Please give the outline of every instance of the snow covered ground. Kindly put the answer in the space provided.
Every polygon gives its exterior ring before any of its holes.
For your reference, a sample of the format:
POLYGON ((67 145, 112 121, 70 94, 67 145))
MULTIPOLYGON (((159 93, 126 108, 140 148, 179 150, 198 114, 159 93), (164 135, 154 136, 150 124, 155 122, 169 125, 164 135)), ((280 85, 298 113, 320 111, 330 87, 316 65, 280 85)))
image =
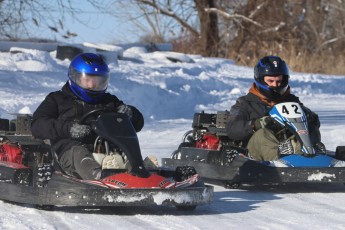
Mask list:
MULTIPOLYGON (((53 212, 38 210, 28 205, 19 205, 0 201, 0 229, 230 229, 235 227, 245 229, 345 229, 345 185, 304 185, 269 187, 246 187, 236 190, 229 190, 216 186, 213 204, 205 206, 200 206, 193 212, 183 212, 167 207, 132 208, 128 207, 97 209, 84 209, 59 207, 53 212)), ((123 51, 119 60, 110 61, 111 75, 109 91, 127 103, 137 106, 145 115, 146 123, 144 128, 138 135, 144 156, 155 155, 159 158, 168 157, 180 142, 183 134, 190 129, 194 112, 212 112, 229 109, 238 97, 246 93, 253 81, 253 69, 236 65, 230 60, 163 52, 148 53, 143 47, 133 47, 123 51)), ((0 52, 0 117, 11 118, 11 113, 32 113, 48 93, 60 89, 67 79, 68 60, 61 61, 55 58, 57 52, 32 49, 17 49, 11 50, 17 52, 0 52)), ((291 72, 290 84, 294 93, 299 96, 306 106, 319 113, 323 140, 328 149, 334 150, 337 145, 345 145, 345 76, 334 76, 291 72)))

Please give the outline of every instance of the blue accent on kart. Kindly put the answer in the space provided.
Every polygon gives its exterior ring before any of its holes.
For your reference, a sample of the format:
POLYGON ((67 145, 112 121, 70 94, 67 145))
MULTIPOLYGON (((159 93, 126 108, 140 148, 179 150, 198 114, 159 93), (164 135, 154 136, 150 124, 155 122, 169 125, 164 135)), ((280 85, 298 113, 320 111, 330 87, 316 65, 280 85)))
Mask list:
POLYGON ((315 154, 315 151, 312 145, 310 138, 310 136, 306 137, 306 136, 298 132, 308 132, 308 126, 305 114, 303 110, 299 112, 301 115, 301 117, 291 118, 286 117, 282 114, 280 112, 276 105, 269 111, 269 115, 276 121, 279 122, 282 126, 289 127, 294 131, 293 134, 301 138, 302 145, 301 150, 303 153, 313 155, 315 154))
POLYGON ((333 158, 329 156, 325 155, 318 155, 311 157, 306 157, 298 154, 295 154, 291 155, 285 156, 277 160, 285 164, 286 166, 291 167, 333 167, 336 162, 337 161, 333 158))
POLYGON ((285 125, 286 120, 287 122, 286 118, 282 117, 281 115, 275 106, 269 111, 270 116, 283 125, 285 125))

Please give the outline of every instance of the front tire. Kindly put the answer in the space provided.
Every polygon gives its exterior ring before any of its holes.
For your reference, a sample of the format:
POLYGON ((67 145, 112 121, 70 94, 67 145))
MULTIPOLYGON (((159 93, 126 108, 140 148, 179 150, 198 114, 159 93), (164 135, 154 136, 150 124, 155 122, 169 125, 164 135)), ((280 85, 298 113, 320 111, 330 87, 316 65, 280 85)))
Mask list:
POLYGON ((335 156, 336 159, 341 160, 345 160, 345 146, 337 146, 335 156))
POLYGON ((54 205, 35 205, 35 208, 39 210, 50 211, 54 211, 55 207, 54 205))

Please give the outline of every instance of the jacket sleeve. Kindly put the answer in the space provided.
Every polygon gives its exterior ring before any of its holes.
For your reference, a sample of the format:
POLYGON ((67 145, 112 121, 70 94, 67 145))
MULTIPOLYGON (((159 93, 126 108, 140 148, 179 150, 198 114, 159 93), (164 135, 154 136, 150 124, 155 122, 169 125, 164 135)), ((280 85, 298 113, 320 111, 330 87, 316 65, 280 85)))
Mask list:
MULTIPOLYGON (((137 132, 141 131, 141 130, 144 126, 144 118, 141 112, 135 107, 131 105, 127 105, 128 106, 131 108, 132 112, 132 114, 131 121, 136 131, 137 132)), ((118 99, 116 96, 112 95, 112 99, 115 106, 117 108, 122 105, 126 105, 124 102, 118 99)))
POLYGON ((313 129, 318 128, 320 127, 320 123, 318 115, 314 112, 312 111, 308 108, 303 105, 302 104, 302 108, 306 115, 308 126, 313 129))
POLYGON ((132 118, 131 119, 133 125, 136 131, 137 132, 141 131, 141 130, 144 126, 144 119, 142 114, 136 107, 129 105, 131 107, 133 114, 132 118))
POLYGON ((227 133, 230 139, 238 141, 245 141, 249 139, 250 137, 254 132, 252 126, 252 122, 250 119, 250 114, 244 108, 243 104, 243 100, 239 99, 238 99, 235 104, 231 107, 230 112, 229 122, 228 122, 226 127, 227 133))
POLYGON ((319 129, 320 127, 320 123, 319 116, 314 112, 309 109, 302 104, 302 108, 306 116, 307 121, 310 135, 311 139, 314 144, 317 142, 321 142, 321 134, 319 129))
POLYGON ((50 93, 45 99, 38 107, 36 111, 33 114, 33 119, 31 124, 31 128, 32 134, 35 138, 45 139, 56 140, 69 137, 69 129, 73 121, 68 121, 59 119, 59 106, 57 102, 54 98, 53 93, 50 93))

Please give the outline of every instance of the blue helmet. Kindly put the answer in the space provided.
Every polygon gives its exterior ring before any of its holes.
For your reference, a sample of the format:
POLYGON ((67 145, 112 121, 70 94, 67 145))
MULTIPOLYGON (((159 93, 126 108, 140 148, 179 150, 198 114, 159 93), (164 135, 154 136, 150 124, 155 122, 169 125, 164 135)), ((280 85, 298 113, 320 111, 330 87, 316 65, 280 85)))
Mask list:
POLYGON ((107 89, 110 76, 108 66, 105 62, 102 57, 96 54, 90 53, 83 53, 78 55, 74 58, 70 64, 68 72, 69 81, 69 85, 72 92, 79 98, 84 101, 88 103, 98 103, 105 93, 106 89, 107 89))
POLYGON ((287 65, 280 57, 276 56, 266 56, 261 58, 257 64, 254 68, 254 77, 255 83, 258 88, 260 92, 268 98, 272 99, 276 99, 285 93, 288 88, 289 70, 287 65), (277 76, 282 74, 283 80, 281 85, 277 87, 269 87, 264 80, 264 76, 277 76))

